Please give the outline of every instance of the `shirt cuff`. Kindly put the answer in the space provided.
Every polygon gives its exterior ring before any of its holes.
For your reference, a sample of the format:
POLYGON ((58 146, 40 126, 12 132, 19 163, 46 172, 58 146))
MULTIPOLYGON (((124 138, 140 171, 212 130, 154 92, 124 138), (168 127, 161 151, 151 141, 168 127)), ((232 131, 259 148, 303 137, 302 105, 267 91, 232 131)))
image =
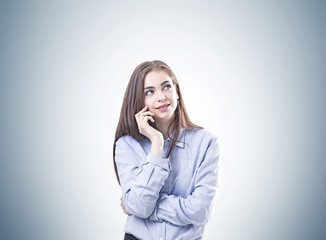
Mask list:
POLYGON ((156 155, 149 153, 147 157, 147 161, 153 164, 163 168, 168 171, 172 170, 171 169, 171 165, 169 159, 167 158, 160 157, 156 155))

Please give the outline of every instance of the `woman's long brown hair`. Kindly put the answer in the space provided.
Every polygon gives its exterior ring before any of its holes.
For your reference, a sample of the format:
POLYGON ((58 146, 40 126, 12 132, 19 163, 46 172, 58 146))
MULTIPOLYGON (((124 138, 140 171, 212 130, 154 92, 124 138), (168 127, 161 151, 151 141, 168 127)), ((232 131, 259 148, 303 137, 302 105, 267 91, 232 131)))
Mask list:
POLYGON ((172 136, 172 143, 168 151, 167 158, 171 154, 172 150, 176 143, 180 132, 181 127, 188 129, 192 127, 200 127, 192 123, 189 118, 186 109, 177 79, 169 66, 165 63, 159 60, 147 61, 137 66, 130 78, 124 97, 120 114, 120 116, 115 135, 113 150, 113 159, 114 167, 117 179, 120 185, 117 167, 115 160, 115 143, 121 136, 128 135, 139 141, 146 137, 139 133, 138 126, 134 115, 139 112, 144 106, 144 81, 147 74, 152 71, 164 71, 172 80, 176 88, 177 93, 179 97, 177 107, 174 116, 174 121, 172 121, 168 127, 168 136, 172 136))

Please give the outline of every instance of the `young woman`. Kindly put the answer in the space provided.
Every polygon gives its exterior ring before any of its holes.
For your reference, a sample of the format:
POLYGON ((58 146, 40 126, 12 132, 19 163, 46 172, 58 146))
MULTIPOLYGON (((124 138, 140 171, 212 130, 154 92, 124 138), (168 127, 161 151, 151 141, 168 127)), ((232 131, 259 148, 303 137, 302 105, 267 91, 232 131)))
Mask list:
POLYGON ((204 129, 192 123, 187 114, 177 79, 169 66, 161 61, 156 60, 141 63, 134 71, 131 77, 124 96, 120 117, 115 136, 113 154, 115 170, 122 190, 121 205, 123 212, 128 215, 125 227, 125 234, 124 239, 141 239, 145 240, 162 239, 170 240, 183 239, 202 239, 204 228, 211 214, 217 186, 218 175, 219 145, 216 137, 204 129))

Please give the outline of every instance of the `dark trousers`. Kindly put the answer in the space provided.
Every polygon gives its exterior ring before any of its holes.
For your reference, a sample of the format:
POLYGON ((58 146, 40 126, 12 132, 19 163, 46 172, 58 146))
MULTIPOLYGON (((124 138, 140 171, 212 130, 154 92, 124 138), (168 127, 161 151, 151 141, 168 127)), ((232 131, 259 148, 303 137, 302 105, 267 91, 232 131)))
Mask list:
POLYGON ((130 234, 126 233, 125 232, 124 239, 125 240, 137 240, 139 239, 130 234))

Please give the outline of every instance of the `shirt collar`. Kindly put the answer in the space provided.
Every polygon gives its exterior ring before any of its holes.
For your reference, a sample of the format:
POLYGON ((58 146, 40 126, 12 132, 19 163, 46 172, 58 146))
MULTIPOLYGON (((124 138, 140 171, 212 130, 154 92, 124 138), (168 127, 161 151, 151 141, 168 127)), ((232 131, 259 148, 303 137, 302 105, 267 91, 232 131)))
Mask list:
MULTIPOLYGON (((182 127, 181 127, 179 135, 175 145, 181 148, 184 148, 185 146, 185 141, 186 129, 185 129, 182 127)), ((168 140, 172 142, 172 140, 169 136, 168 140)))

